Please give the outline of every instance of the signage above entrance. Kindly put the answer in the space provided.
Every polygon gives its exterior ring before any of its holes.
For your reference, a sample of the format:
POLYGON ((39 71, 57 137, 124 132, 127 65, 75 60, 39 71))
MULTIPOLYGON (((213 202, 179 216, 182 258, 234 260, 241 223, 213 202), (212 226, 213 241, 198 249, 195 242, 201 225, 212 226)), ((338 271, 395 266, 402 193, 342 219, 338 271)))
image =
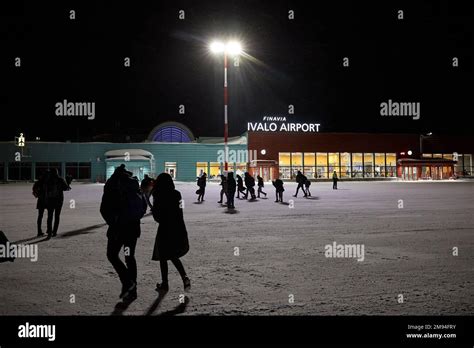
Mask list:
POLYGON ((278 132, 319 132, 319 128, 320 124, 316 123, 290 123, 286 122, 286 117, 274 116, 263 116, 263 122, 248 122, 247 127, 248 132, 249 131, 278 132))

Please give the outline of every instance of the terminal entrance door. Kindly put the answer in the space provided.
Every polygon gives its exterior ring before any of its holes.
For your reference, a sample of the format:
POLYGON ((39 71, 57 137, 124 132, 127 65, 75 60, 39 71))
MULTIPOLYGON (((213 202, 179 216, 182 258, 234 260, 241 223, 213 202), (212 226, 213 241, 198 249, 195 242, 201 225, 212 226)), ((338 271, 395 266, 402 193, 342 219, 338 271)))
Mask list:
POLYGON ((165 172, 169 174, 173 179, 174 181, 176 178, 176 166, 177 168, 176 162, 165 162, 165 172))
POLYGON ((249 174, 255 177, 258 175, 262 177, 264 181, 270 181, 275 180, 278 176, 277 166, 274 160, 255 160, 250 162, 249 169, 249 174))

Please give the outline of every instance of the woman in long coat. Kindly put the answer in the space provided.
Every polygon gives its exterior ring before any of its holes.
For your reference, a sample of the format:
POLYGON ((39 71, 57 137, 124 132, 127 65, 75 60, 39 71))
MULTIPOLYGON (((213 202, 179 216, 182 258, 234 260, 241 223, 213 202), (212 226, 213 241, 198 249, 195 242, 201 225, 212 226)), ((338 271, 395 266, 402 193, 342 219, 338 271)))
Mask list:
POLYGON ((152 260, 156 261, 160 261, 160 266, 162 279, 162 283, 157 285, 157 291, 168 291, 168 260, 170 260, 178 271, 182 278, 185 291, 191 287, 190 280, 186 274, 184 267, 179 258, 185 255, 189 250, 189 245, 187 232, 183 217, 182 204, 182 200, 180 192, 176 190, 171 176, 166 173, 161 173, 156 180, 153 192, 153 202, 152 213, 155 220, 159 224, 153 252, 152 260))

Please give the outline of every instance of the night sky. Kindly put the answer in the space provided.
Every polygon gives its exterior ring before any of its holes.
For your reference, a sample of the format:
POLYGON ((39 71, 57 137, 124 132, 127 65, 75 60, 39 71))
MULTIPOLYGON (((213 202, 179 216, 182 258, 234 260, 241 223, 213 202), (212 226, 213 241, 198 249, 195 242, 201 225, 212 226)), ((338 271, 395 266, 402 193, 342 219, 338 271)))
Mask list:
POLYGON ((1 4, 1 109, 2 121, 0 140, 11 140, 22 131, 29 140, 38 137, 46 141, 81 141, 106 140, 124 141, 126 135, 140 142, 153 127, 163 121, 174 120, 188 125, 196 136, 223 136, 223 58, 209 54, 208 43, 216 38, 239 38, 250 58, 241 58, 239 67, 229 66, 229 129, 231 137, 246 132, 247 121, 260 121, 264 115, 288 116, 289 122, 315 122, 321 124, 320 132, 384 132, 473 134, 472 80, 473 43, 472 30, 473 17, 472 4, 467 1, 389 1, 369 2, 327 1, 315 3, 308 1, 217 1, 89 2, 69 1, 53 2, 35 1, 1 4), (380 103, 389 99, 404 102, 421 102, 421 120, 400 117, 386 118, 380 116, 380 103), (59 117, 55 115, 55 104, 64 100, 75 102, 96 102, 96 120, 76 117, 59 117), (288 104, 295 105, 295 115, 288 115, 288 104), (295 20, 288 20, 288 10, 295 10, 295 20), (131 67, 124 67, 124 57, 131 57, 131 67), (452 67, 452 57, 459 57, 459 67, 452 67), (178 114, 179 104, 185 104, 185 115, 178 114), (76 20, 69 19, 70 9, 76 10, 76 20), (404 10, 404 20, 397 19, 398 9, 404 10), (350 67, 343 67, 343 57, 349 57, 350 67), (15 67, 15 57, 21 57, 21 68, 15 67), (185 10, 185 20, 178 19, 179 10, 185 10))

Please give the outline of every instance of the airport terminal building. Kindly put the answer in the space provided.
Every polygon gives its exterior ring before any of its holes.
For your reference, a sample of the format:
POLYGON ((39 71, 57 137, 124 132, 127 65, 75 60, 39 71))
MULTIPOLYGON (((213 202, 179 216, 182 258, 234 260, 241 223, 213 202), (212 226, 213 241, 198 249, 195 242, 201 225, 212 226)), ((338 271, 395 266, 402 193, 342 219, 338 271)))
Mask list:
MULTIPOLYGON (((216 176, 223 171, 223 163, 218 162, 223 158, 224 146, 221 138, 204 137, 197 139, 186 125, 174 122, 167 122, 159 125, 152 130, 147 139, 139 143, 123 143, 89 142, 74 143, 70 142, 52 142, 30 141, 26 139, 24 148, 20 147, 13 141, 0 143, 0 181, 36 180, 42 172, 48 169, 57 168, 62 176, 69 174, 76 180, 96 182, 103 182, 111 176, 116 166, 124 163, 130 171, 140 179, 146 174, 154 176, 162 172, 167 172, 177 181, 194 181, 201 173, 206 172, 210 179, 217 179, 216 176)), ((245 136, 229 138, 229 150, 239 154, 246 153, 247 143, 245 136)), ((247 160, 241 156, 235 159, 244 161, 229 163, 229 169, 244 173, 247 168, 247 160)))
POLYGON ((405 180, 442 179, 473 175, 473 164, 474 142, 472 137, 432 135, 428 137, 416 134, 327 133, 296 132, 283 134, 279 132, 248 132, 248 147, 250 151, 256 150, 258 158, 250 163, 250 171, 272 178, 278 176, 283 179, 292 179, 298 170, 311 179, 330 179, 335 171, 339 178, 352 180, 391 179, 397 178, 405 180))
MULTIPOLYGON (((296 171, 301 170, 311 180, 330 180, 335 171, 342 180, 432 180, 471 176, 474 170, 473 164, 474 144, 473 137, 432 135, 428 137, 417 134, 328 133, 304 131, 303 127, 288 127, 288 132, 265 127, 259 130, 250 130, 241 136, 229 138, 229 169, 240 174, 248 170, 253 176, 259 174, 266 180, 273 180, 278 177, 284 180, 294 180, 296 171)), ((219 174, 224 172, 224 146, 222 138, 202 137, 197 139, 188 127, 176 122, 165 122, 155 127, 142 142, 128 143, 94 142, 47 142, 26 140, 23 147, 14 141, 0 142, 0 181, 35 181, 43 171, 56 167, 62 176, 69 174, 76 180, 95 182, 104 182, 113 172, 115 167, 123 162, 140 180, 147 174, 153 176, 166 171, 177 181, 193 181, 205 171, 211 180, 217 180, 219 174)))

